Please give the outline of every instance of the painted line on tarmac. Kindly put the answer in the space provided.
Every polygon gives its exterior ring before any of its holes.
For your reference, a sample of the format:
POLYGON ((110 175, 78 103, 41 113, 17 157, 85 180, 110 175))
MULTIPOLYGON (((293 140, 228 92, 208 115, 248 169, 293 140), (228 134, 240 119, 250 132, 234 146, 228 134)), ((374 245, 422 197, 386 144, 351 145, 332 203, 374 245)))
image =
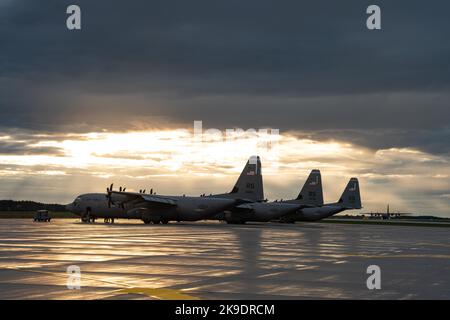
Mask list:
POLYGON ((375 259, 376 258, 401 258, 399 259, 406 258, 424 258, 429 259, 427 258, 436 259, 450 259, 450 255, 440 254, 393 254, 395 255, 389 254, 372 255, 364 254, 343 253, 341 254, 334 254, 330 255, 331 257, 346 258, 350 257, 365 258, 375 259))
POLYGON ((143 288, 136 287, 132 288, 128 288, 119 290, 118 292, 122 293, 147 295, 148 296, 163 300, 201 300, 197 297, 191 296, 186 294, 179 290, 170 289, 166 288, 143 288))
MULTIPOLYGON (((115 291, 113 291, 117 293, 138 294, 146 295, 152 297, 162 300, 200 300, 200 298, 188 295, 179 290, 164 288, 146 288, 132 287, 129 285, 95 278, 87 277, 82 275, 83 278, 93 281, 110 284, 116 286, 125 288, 115 291)), ((13 267, 4 267, 1 269, 7 269, 16 271, 27 272, 35 273, 67 278, 67 275, 48 271, 25 269, 27 268, 13 267)))

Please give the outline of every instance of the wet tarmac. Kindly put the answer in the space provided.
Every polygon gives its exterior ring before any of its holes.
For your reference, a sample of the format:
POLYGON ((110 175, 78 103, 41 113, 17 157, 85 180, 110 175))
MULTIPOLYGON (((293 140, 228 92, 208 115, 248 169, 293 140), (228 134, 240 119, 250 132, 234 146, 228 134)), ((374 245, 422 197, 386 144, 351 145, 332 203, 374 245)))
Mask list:
POLYGON ((175 223, 164 225, 146 225, 137 221, 120 220, 115 224, 85 224, 69 219, 61 219, 46 223, 36 223, 26 219, 0 219, 0 299, 257 299, 450 299, 450 228, 328 224, 317 223, 228 225, 215 222, 175 223), (370 275, 366 273, 368 265, 378 265, 381 271, 381 289, 368 290, 366 281, 370 275), (67 268, 74 265, 81 269, 80 289, 68 289, 68 284, 75 288, 77 277, 67 273, 67 268))

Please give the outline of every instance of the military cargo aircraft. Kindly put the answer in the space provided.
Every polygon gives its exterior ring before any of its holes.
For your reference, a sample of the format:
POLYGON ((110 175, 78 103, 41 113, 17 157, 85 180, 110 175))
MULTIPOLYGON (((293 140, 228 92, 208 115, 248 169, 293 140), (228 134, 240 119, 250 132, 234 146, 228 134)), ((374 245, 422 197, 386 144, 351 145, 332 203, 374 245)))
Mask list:
POLYGON ((140 219, 145 223, 164 224, 170 221, 194 221, 206 219, 213 215, 239 205, 263 200, 263 189, 261 171, 261 162, 259 157, 254 156, 249 159, 231 192, 217 195, 195 197, 191 196, 177 196, 155 195, 152 189, 148 195, 143 189, 139 192, 127 192, 125 188, 120 187, 118 191, 114 191, 112 184, 107 190, 107 194, 87 194, 77 197, 74 202, 67 206, 68 210, 81 216, 83 222, 93 221, 97 218, 103 218, 113 222, 115 218, 140 219))
POLYGON ((247 222, 266 222, 278 219, 286 215, 297 212, 300 209, 308 207, 314 207, 323 205, 323 196, 321 180, 321 175, 319 170, 312 170, 296 199, 286 201, 260 202, 247 203, 236 206, 229 210, 214 216, 212 219, 225 221, 232 224, 241 224, 247 222))
POLYGON ((345 189, 338 202, 325 204, 321 206, 311 207, 305 207, 284 216, 279 220, 282 222, 288 222, 292 223, 296 221, 317 221, 326 218, 343 211, 347 210, 358 209, 362 209, 360 193, 358 178, 351 178, 348 183, 345 189))

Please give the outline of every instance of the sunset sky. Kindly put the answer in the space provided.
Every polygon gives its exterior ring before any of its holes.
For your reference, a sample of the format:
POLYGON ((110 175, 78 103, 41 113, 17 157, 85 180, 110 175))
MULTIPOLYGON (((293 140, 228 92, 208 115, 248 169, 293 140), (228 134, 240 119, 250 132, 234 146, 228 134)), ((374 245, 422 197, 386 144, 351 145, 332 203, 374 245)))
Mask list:
POLYGON ((376 1, 382 10, 382 30, 370 31, 365 27, 367 1, 257 1, 50 1, 0 0, 0 199, 34 200, 44 202, 69 203, 80 193, 103 192, 111 182, 134 190, 154 188, 158 194, 198 194, 229 191, 249 156, 261 155, 266 195, 270 200, 295 197, 311 169, 321 169, 325 202, 337 201, 350 176, 359 177, 364 212, 385 210, 388 202, 392 210, 450 217, 450 81, 449 2, 435 0, 431 6, 418 1, 376 1), (68 31, 65 22, 67 5, 75 3, 82 9, 82 31, 68 31), (203 131, 216 127, 224 136, 205 133, 200 141, 194 137, 194 121, 203 121, 203 131), (225 139, 225 129, 256 129, 256 134, 225 139), (280 130, 278 138, 262 133, 267 128, 280 130))

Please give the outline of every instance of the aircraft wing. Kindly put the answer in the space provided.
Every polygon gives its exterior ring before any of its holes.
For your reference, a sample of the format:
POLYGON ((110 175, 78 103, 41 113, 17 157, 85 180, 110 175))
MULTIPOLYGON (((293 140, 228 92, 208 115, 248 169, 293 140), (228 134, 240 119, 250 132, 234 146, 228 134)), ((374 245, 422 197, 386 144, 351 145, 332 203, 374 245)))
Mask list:
POLYGON ((314 208, 321 207, 323 206, 313 205, 304 204, 302 205, 297 209, 310 208, 314 208))
POLYGON ((143 200, 147 202, 151 202, 157 204, 161 204, 166 205, 175 206, 177 205, 177 201, 174 199, 172 199, 167 197, 163 197, 152 195, 148 195, 142 194, 140 195, 143 200))
POLYGON ((245 203, 237 206, 235 207, 239 209, 249 210, 253 210, 253 207, 249 204, 245 203))
POLYGON ((299 205, 298 210, 305 208, 313 208, 322 207, 322 205, 307 204, 299 203, 298 200, 287 200, 283 202, 285 203, 292 204, 297 204, 299 205))
POLYGON ((169 197, 154 195, 130 192, 112 191, 108 195, 111 199, 114 204, 123 205, 129 202, 134 201, 140 201, 148 203, 155 205, 172 206, 176 206, 178 201, 169 197))
POLYGON ((248 203, 253 203, 256 201, 249 199, 240 197, 236 197, 232 194, 216 194, 212 195, 209 195, 205 197, 215 198, 234 199, 236 204, 236 205, 248 203))

